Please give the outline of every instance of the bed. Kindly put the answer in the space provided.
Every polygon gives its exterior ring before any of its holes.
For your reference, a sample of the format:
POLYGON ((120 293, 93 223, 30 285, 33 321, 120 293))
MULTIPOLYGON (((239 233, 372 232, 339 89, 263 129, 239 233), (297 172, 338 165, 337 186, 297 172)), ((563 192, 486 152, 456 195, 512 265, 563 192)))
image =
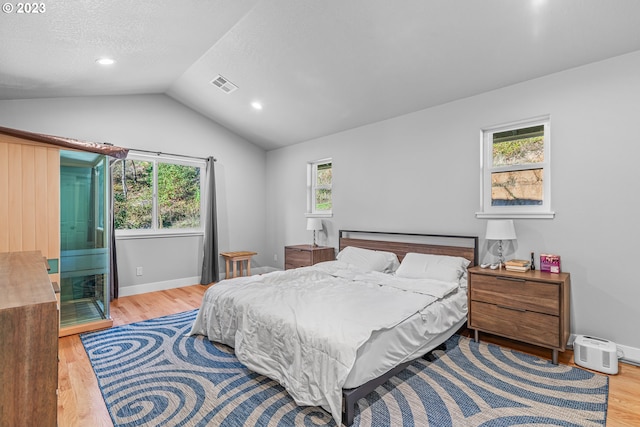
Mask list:
POLYGON ((415 360, 442 344, 466 322, 466 267, 477 263, 477 236, 467 236, 341 230, 339 234, 339 252, 336 260, 301 268, 221 281, 207 290, 191 332, 234 348, 237 358, 250 369, 281 382, 298 405, 321 406, 329 412, 338 424, 352 425, 356 402, 415 360))

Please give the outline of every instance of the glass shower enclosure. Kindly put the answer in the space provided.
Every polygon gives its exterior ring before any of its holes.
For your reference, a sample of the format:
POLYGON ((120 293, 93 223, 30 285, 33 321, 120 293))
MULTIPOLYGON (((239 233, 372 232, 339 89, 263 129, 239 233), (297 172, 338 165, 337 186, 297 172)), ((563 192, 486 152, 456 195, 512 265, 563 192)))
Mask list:
MULTIPOLYGON (((61 336, 66 328, 95 324, 97 329, 104 326, 101 321, 110 320, 109 309, 109 277, 110 239, 108 191, 108 160, 106 156, 87 152, 60 150, 60 157, 60 293, 60 318, 61 336)), ((95 329, 90 327, 82 330, 95 329)))

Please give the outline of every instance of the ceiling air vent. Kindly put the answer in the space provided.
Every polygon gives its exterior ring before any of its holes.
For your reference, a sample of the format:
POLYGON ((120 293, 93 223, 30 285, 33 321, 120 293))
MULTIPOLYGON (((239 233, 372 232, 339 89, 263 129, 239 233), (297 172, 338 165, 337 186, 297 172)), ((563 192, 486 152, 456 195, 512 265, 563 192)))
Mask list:
POLYGON ((211 81, 212 84, 217 87, 224 92, 228 94, 238 89, 238 87, 222 76, 221 75, 217 75, 215 79, 211 81))

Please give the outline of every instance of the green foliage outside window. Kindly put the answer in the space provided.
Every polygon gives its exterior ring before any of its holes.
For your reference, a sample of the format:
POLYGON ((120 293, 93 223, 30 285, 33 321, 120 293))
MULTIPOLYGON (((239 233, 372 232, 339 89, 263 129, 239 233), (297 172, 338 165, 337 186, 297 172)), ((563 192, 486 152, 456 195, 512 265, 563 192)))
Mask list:
POLYGON ((317 165, 315 200, 315 211, 331 211, 332 207, 332 195, 331 191, 332 179, 332 162, 317 165))
POLYGON ((114 197, 114 220, 116 229, 150 229, 152 225, 153 193, 153 162, 134 160, 125 160, 115 165, 112 171, 112 185, 114 197))
POLYGON ((196 167, 164 163, 158 163, 158 228, 200 228, 200 168, 196 167))
POLYGON ((538 163, 544 161, 544 136, 527 138, 509 141, 494 143, 493 148, 493 166, 499 166, 538 163))
POLYGON ((517 169, 496 171, 491 173, 491 206, 520 205, 541 205, 543 201, 543 169, 533 166, 544 162, 544 125, 511 130, 494 134, 492 148, 492 163, 494 168, 505 167, 517 167, 517 169), (524 168, 525 165, 532 165, 524 168))
POLYGON ((114 194, 114 216, 115 228, 119 230, 153 229, 191 229, 200 227, 200 200, 201 196, 200 183, 201 167, 131 159, 127 159, 116 164, 112 171, 112 186, 114 194), (157 225, 153 228, 153 216, 154 202, 153 198, 154 178, 154 162, 157 167, 157 225))

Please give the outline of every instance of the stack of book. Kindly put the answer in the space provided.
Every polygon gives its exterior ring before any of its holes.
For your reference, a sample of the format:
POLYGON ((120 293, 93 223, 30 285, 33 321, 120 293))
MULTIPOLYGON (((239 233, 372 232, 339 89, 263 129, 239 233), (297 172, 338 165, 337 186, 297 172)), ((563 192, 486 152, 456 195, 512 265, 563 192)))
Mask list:
POLYGON ((511 259, 513 260, 505 261, 505 269, 509 271, 525 272, 529 270, 531 266, 530 261, 525 260, 511 259))

